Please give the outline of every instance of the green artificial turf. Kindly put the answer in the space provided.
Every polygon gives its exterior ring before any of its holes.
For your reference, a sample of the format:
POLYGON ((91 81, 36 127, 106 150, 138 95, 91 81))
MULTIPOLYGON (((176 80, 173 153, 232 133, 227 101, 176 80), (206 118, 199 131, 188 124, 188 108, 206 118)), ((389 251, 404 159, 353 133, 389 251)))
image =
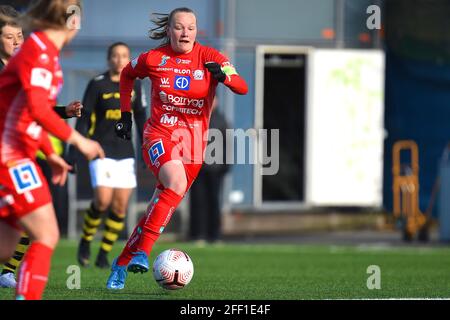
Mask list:
MULTIPOLYGON (((81 268, 81 288, 69 290, 66 283, 70 275, 66 273, 68 267, 76 264, 76 253, 77 245, 75 241, 62 240, 54 254, 49 281, 43 299, 81 299, 92 300, 115 299, 131 300, 154 299, 160 300, 177 299, 253 299, 257 300, 280 299, 296 300, 302 299, 431 298, 450 298, 450 247, 397 247, 343 246, 267 244, 231 244, 209 245, 201 247, 188 243, 159 243, 155 246, 150 259, 152 263, 157 254, 166 249, 174 247, 185 251, 191 256, 195 269, 193 279, 188 286, 180 290, 170 291, 160 288, 153 278, 151 271, 144 274, 129 274, 125 290, 111 292, 104 287, 110 270, 102 270, 95 267, 81 268), (367 274, 367 268, 372 265, 379 266, 381 273, 381 289, 368 290, 367 281, 371 274, 367 274)), ((0 289, 0 299, 13 299, 13 289, 0 289)), ((119 242, 110 255, 110 260, 120 252, 124 242, 119 242)), ((98 249, 98 240, 92 247, 93 261, 98 249)))

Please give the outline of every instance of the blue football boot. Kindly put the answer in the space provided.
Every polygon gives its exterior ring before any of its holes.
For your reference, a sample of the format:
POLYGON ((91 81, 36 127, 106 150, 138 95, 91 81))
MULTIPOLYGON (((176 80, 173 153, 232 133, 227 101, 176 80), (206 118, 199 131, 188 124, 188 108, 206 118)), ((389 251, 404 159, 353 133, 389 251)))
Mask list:
POLYGON ((107 286, 106 284, 107 289, 118 290, 123 289, 125 285, 125 282, 127 277, 127 273, 126 266, 119 266, 116 264, 117 260, 117 258, 113 261, 111 269, 111 273, 107 281, 107 286))
POLYGON ((139 273, 137 272, 143 273, 148 272, 149 268, 148 258, 146 253, 142 251, 139 251, 133 255, 133 257, 129 263, 128 266, 127 270, 130 272, 135 273, 139 273))

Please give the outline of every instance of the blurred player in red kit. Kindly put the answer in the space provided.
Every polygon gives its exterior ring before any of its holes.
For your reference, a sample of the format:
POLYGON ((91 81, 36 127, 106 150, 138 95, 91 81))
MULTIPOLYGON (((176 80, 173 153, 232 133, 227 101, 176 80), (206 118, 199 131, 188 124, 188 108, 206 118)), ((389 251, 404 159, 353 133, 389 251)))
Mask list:
MULTIPOLYGON (((19 18, 19 13, 12 7, 8 5, 0 5, 0 71, 3 69, 12 57, 20 48, 23 43, 24 39, 22 28, 16 20, 19 18)), ((16 271, 21 262, 30 242, 29 238, 24 234, 23 234, 16 248, 12 257, 3 265, 3 269, 0 275, 0 288, 16 288, 16 271)), ((54 111, 58 113, 62 118, 76 117, 80 117, 82 106, 80 101, 74 101, 66 106, 55 106, 54 111)))
POLYGON ((204 46, 196 41, 197 23, 195 13, 190 8, 177 8, 167 15, 161 15, 154 21, 157 27, 151 30, 151 39, 164 39, 162 45, 141 55, 129 63, 122 72, 120 81, 121 119, 116 126, 116 132, 121 138, 130 139, 132 124, 130 110, 131 93, 135 79, 149 77, 152 83, 151 100, 151 116, 147 121, 144 131, 142 150, 145 162, 157 179, 158 184, 144 216, 138 223, 119 257, 114 260, 111 273, 107 282, 107 289, 123 289, 128 272, 148 272, 148 257, 155 242, 163 231, 171 217, 196 177, 202 165, 212 104, 219 81, 237 94, 246 94, 248 90, 246 82, 238 74, 227 58, 214 48, 204 46))
POLYGON ((63 76, 59 61, 59 51, 72 40, 78 31, 81 16, 71 15, 68 20, 68 7, 74 5, 80 7, 79 0, 41 0, 33 3, 24 19, 27 27, 34 31, 23 44, 21 49, 10 60, 0 75, 0 252, 0 263, 8 260, 20 238, 21 231, 25 231, 30 238, 31 244, 21 264, 16 291, 16 299, 40 299, 47 283, 52 253, 59 239, 59 231, 49 189, 44 177, 35 160, 36 151, 41 148, 47 156, 47 160, 53 171, 52 183, 64 184, 70 167, 66 162, 53 151, 47 132, 75 146, 89 159, 104 157, 104 152, 98 143, 85 138, 66 124, 52 109, 63 84, 63 76))

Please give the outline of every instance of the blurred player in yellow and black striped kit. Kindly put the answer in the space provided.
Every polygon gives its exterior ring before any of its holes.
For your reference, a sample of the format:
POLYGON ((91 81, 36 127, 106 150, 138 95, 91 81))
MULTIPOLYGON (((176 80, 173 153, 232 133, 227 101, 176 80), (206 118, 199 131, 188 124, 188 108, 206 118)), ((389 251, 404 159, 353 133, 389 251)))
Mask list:
MULTIPOLYGON (((102 216, 107 215, 100 249, 95 262, 96 267, 106 268, 110 266, 107 257, 124 226, 124 220, 130 196, 136 185, 134 148, 132 142, 118 138, 114 130, 115 123, 121 118, 120 104, 119 83, 121 71, 130 62, 130 48, 124 43, 118 42, 113 44, 108 48, 107 59, 109 66, 109 70, 91 80, 85 92, 83 100, 83 116, 77 120, 76 129, 83 134, 99 142, 105 151, 106 158, 94 160, 89 163, 91 182, 94 193, 94 198, 89 208, 84 215, 83 232, 80 241, 77 258, 81 266, 88 266, 90 262, 90 245, 101 223, 102 216)), ((139 134, 142 138, 142 130, 147 117, 146 110, 147 105, 140 81, 135 83, 133 97, 133 111, 139 134)))

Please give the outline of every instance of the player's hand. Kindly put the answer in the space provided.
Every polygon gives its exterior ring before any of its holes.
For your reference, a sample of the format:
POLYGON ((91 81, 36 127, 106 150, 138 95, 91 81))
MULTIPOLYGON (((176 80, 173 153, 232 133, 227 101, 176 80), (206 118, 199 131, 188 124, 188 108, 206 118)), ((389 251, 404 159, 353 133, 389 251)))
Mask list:
POLYGON ((77 100, 75 101, 73 101, 66 106, 65 108, 65 112, 68 118, 69 117, 75 117, 80 118, 81 116, 83 106, 81 102, 77 100))
POLYGON ((52 183, 56 185, 62 186, 66 183, 68 171, 72 169, 72 166, 71 166, 64 161, 64 159, 55 153, 52 154, 48 156, 47 157, 47 161, 52 171, 52 183))
POLYGON ((84 138, 84 141, 78 145, 77 146, 80 151, 87 159, 88 160, 92 160, 98 158, 99 158, 103 159, 105 156, 103 148, 102 148, 98 142, 90 139, 84 138))
POLYGON ((69 144, 73 144, 88 160, 92 160, 98 158, 104 159, 105 155, 104 151, 98 142, 84 137, 76 130, 72 130, 72 132, 67 141, 69 144))
POLYGON ((223 83, 224 82, 226 78, 226 74, 223 71, 219 63, 215 62, 207 62, 203 65, 206 67, 216 80, 223 83))
POLYGON ((131 112, 122 112, 121 114, 121 118, 115 125, 115 132, 118 137, 122 139, 129 140, 131 139, 132 121, 131 112))

